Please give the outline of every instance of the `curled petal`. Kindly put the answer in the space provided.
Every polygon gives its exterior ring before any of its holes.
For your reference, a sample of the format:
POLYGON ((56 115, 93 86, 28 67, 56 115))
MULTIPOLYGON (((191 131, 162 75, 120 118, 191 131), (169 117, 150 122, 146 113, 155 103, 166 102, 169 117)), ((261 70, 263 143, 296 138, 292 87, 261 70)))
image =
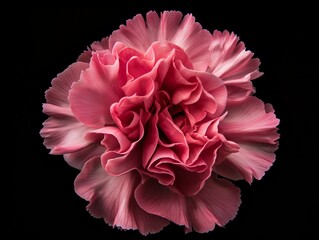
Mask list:
MULTIPOLYGON (((101 144, 105 146, 105 150, 101 157, 101 163, 107 173, 115 176, 124 174, 134 169, 138 169, 142 163, 139 162, 141 154, 141 150, 138 145, 139 139, 135 142, 131 142, 119 128, 109 126, 111 127, 107 127, 101 128, 91 132, 86 138, 94 141, 94 140, 102 137, 101 144)), ((142 128, 141 137, 143 134, 143 130, 142 128)))
POLYGON ((196 144, 190 144, 190 156, 185 165, 175 169, 176 180, 175 181, 175 187, 184 194, 188 196, 196 195, 202 189, 204 185, 206 180, 211 176, 212 170, 212 166, 214 165, 217 155, 217 151, 221 145, 220 139, 216 136, 205 143, 201 146, 196 146, 196 144))
POLYGON ((170 145, 170 146, 180 158, 184 161, 188 158, 189 154, 189 149, 184 135, 180 128, 174 123, 170 115, 167 110, 168 109, 165 109, 159 114, 158 125, 159 130, 161 134, 160 139, 165 142, 172 145, 170 145))
POLYGON ((117 177, 108 175, 102 166, 101 167, 100 159, 96 157, 88 161, 84 166, 81 172, 77 177, 75 181, 75 190, 79 196, 90 202, 86 209, 93 215, 98 218, 104 218, 105 222, 114 227, 118 227, 122 229, 137 229, 144 235, 158 232, 169 223, 167 220, 155 215, 148 213, 139 207, 135 200, 134 195, 135 189, 140 182, 140 178, 137 173, 133 172, 117 177))

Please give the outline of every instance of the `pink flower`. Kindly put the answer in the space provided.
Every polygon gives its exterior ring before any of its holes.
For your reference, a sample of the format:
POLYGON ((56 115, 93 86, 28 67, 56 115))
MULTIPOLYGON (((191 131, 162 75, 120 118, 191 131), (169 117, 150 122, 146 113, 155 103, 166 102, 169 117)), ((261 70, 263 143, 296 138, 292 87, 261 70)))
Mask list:
POLYGON ((258 70, 260 63, 234 33, 215 31, 211 33, 201 27, 190 14, 183 17, 182 12, 166 11, 159 16, 154 12, 147 13, 146 20, 139 14, 100 42, 96 42, 62 73, 58 74, 45 94, 47 102, 43 106, 43 112, 50 116, 44 123, 41 132, 45 146, 51 150, 50 154, 63 154, 68 164, 82 171, 75 180, 75 192, 90 203, 86 208, 95 217, 103 218, 107 224, 124 229, 137 229, 144 235, 158 232, 170 222, 185 226, 185 231, 207 232, 213 230, 216 224, 222 227, 236 216, 240 203, 240 190, 229 181, 243 179, 250 183, 255 179, 261 179, 274 161, 279 137, 276 127, 279 123, 272 107, 253 96, 254 90, 251 80, 263 75, 258 70))

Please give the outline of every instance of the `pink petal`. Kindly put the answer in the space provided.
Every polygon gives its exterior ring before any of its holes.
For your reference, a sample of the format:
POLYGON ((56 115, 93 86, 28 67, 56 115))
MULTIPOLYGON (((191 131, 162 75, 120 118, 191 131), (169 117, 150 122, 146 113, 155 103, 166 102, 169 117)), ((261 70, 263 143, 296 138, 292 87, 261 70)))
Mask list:
POLYGON ((91 143, 85 137, 88 132, 91 129, 84 125, 73 117, 67 116, 63 116, 61 117, 51 117, 46 120, 43 124, 43 128, 41 129, 40 134, 44 139, 44 145, 49 149, 51 149, 50 154, 63 154, 73 152, 81 149, 85 147, 91 143))
POLYGON ((170 11, 164 11, 161 16, 160 28, 159 37, 161 41, 170 41, 183 49, 186 53, 190 59, 193 65, 194 69, 201 71, 206 71, 210 59, 210 54, 208 50, 212 39, 211 35, 208 31, 203 29, 199 23, 195 22, 195 18, 190 14, 185 15, 182 20, 182 15, 180 12, 170 11))
POLYGON ((235 141, 238 140, 249 140, 258 142, 262 142, 271 144, 275 144, 279 136, 277 133, 277 129, 276 127, 279 123, 279 119, 277 119, 273 111, 268 112, 265 105, 262 101, 255 97, 248 97, 245 101, 239 102, 235 102, 227 106, 226 110, 228 113, 224 119, 220 123, 219 128, 221 133, 229 140, 235 141))
POLYGON ((82 70, 87 68, 88 64, 80 62, 77 62, 71 65, 54 79, 52 81, 52 86, 46 92, 45 96, 48 103, 43 104, 43 112, 47 114, 51 117, 44 122, 40 134, 44 139, 44 144, 47 148, 51 149, 50 154, 63 154, 73 152, 87 146, 90 142, 85 139, 85 135, 90 129, 75 118, 70 108, 68 98, 69 91, 73 83, 79 80, 82 70))
POLYGON ((174 182, 175 178, 175 174, 172 168, 175 167, 172 165, 181 165, 179 158, 174 151, 169 148, 164 148, 166 147, 159 146, 154 153, 152 157, 149 161, 145 167, 147 169, 144 173, 157 179, 161 184, 166 185, 172 185, 174 182))
POLYGON ((121 25, 119 30, 114 31, 110 37, 110 47, 112 48, 116 42, 122 42, 126 45, 131 48, 136 49, 142 52, 146 52, 148 48, 155 39, 152 39, 152 37, 156 37, 155 29, 152 28, 158 26, 158 15, 154 12, 149 12, 147 15, 147 21, 152 22, 149 27, 141 14, 136 15, 134 18, 126 21, 126 25, 121 25))
POLYGON ((153 93, 155 88, 154 83, 154 78, 150 77, 151 76, 144 75, 127 83, 124 87, 123 85, 123 90, 127 96, 133 96, 131 95, 141 96, 145 96, 145 98, 149 98, 153 93))
POLYGON ((52 87, 51 87, 45 92, 45 96, 47 101, 47 103, 62 107, 70 106, 69 105, 68 96, 73 82, 77 82, 79 80, 81 72, 89 66, 87 63, 79 62, 77 62, 72 64, 66 69, 61 73, 57 75, 57 77, 52 80, 52 87))
POLYGON ((216 178, 212 178, 207 180, 204 186, 200 192, 195 196, 190 199, 187 203, 190 217, 192 220, 192 228, 187 229, 189 232, 193 228, 194 231, 201 233, 207 232, 213 230, 216 224, 220 226, 224 226, 226 224, 236 216, 238 209, 241 203, 240 196, 240 190, 228 181, 221 179, 216 178))
POLYGON ((48 114, 46 115, 52 116, 56 118, 63 117, 63 116, 70 117, 74 117, 73 113, 70 108, 70 107, 66 105, 64 106, 59 106, 48 103, 44 103, 43 106, 43 113, 48 114))
POLYGON ((100 218, 104 218, 105 222, 114 227, 118 227, 122 229, 137 229, 144 235, 158 232, 169 223, 168 221, 160 217, 148 213, 139 207, 134 198, 134 192, 140 181, 138 174, 131 172, 124 175, 115 177, 107 174, 101 165, 99 158, 93 158, 85 164, 81 172, 77 177, 75 181, 75 190, 79 196, 90 202, 86 209, 95 217, 100 218))
MULTIPOLYGON (((211 117, 218 116, 223 113, 227 100, 227 91, 223 81, 219 78, 210 73, 193 70, 184 67, 180 62, 176 64, 179 74, 186 80, 195 82, 201 86, 198 89, 201 91, 195 91, 187 94, 192 94, 193 96, 185 101, 183 101, 187 110, 188 115, 192 123, 200 121, 207 115, 207 113, 211 114, 211 117), (189 101, 193 99, 194 101, 189 101)), ((179 86, 179 88, 184 89, 184 88, 189 91, 189 87, 179 86)), ((183 95, 187 96, 186 94, 183 95)), ((190 83, 187 84, 190 85, 190 83)))
POLYGON ((171 147, 180 158, 183 162, 187 159, 189 155, 189 151, 185 136, 183 132, 181 130, 173 121, 166 107, 159 115, 158 126, 157 126, 160 131, 162 134, 161 140, 165 143, 172 144, 171 147))
POLYGON ((117 126, 127 137, 128 138, 133 141, 137 140, 140 136, 142 132, 142 126, 146 123, 149 118, 151 114, 147 113, 143 110, 142 110, 138 113, 135 112, 130 110, 130 108, 134 109, 134 98, 136 101, 135 104, 142 104, 140 101, 141 99, 135 99, 138 98, 137 96, 134 97, 130 97, 122 98, 119 103, 113 104, 111 107, 111 113, 112 117, 117 125, 117 126), (132 103, 133 105, 132 106, 128 106, 127 102, 128 102, 132 103), (132 102, 129 100, 133 100, 132 102))
POLYGON ((208 179, 205 185, 197 195, 190 197, 186 197, 170 190, 169 188, 162 185, 153 180, 147 180, 144 184, 140 184, 137 188, 135 194, 136 200, 140 207, 150 213, 163 217, 179 225, 184 225, 187 232, 194 230, 198 232, 207 232, 213 230, 216 224, 222 226, 235 217, 240 204, 240 190, 228 181, 214 178, 215 179, 208 179))
POLYGON ((74 83, 70 92, 69 99, 72 110, 77 119, 89 126, 96 127, 102 127, 106 124, 110 124, 114 123, 110 113, 110 105, 119 100, 122 94, 117 81, 119 67, 118 66, 118 62, 114 58, 107 50, 94 53, 90 62, 90 67, 81 74, 80 82, 74 83))
POLYGON ((175 189, 185 195, 194 195, 202 188, 206 179, 210 177, 211 173, 211 168, 216 158, 216 153, 221 144, 220 140, 216 135, 216 137, 197 146, 196 144, 192 143, 189 144, 190 154, 186 162, 181 161, 180 157, 170 148, 159 146, 154 153, 147 166, 148 173, 146 174, 155 178, 163 185, 173 185, 175 189))
POLYGON ((188 196, 195 195, 202 189, 204 185, 206 180, 211 176, 212 168, 216 159, 217 155, 217 151, 221 145, 220 139, 216 136, 201 146, 197 146, 194 144, 189 144, 190 149, 190 157, 187 161, 186 165, 179 168, 175 168, 174 171, 176 178, 174 185, 179 191, 188 196))
POLYGON ((94 41, 91 45, 92 52, 93 51, 98 51, 107 50, 109 47, 108 37, 104 37, 106 38, 101 38, 103 39, 99 42, 100 41, 94 41))
POLYGON ((152 116, 148 122, 147 126, 143 140, 143 150, 142 163, 144 168, 145 168, 152 155, 153 155, 158 145, 159 138, 159 134, 157 126, 158 118, 158 112, 152 116))
POLYGON ((138 137, 132 141, 119 128, 115 127, 104 127, 92 132, 88 137, 90 140, 92 136, 92 141, 96 139, 96 136, 93 134, 100 134, 104 136, 104 138, 101 143, 107 148, 106 152, 101 156, 102 164, 107 172, 112 175, 121 175, 132 170, 141 168, 142 162, 142 154, 143 152, 141 140, 144 135, 144 125, 150 115, 144 112, 145 111, 140 111, 140 119, 137 125, 138 133, 138 137))
POLYGON ((184 225, 188 227, 190 226, 187 207, 185 197, 182 195, 177 194, 173 192, 166 186, 160 184, 156 181, 150 179, 145 182, 137 187, 135 193, 135 197, 137 202, 139 206, 147 212, 167 219, 179 225, 184 225))
POLYGON ((109 48, 108 37, 106 37, 101 40, 102 41, 97 41, 93 42, 88 50, 86 50, 78 57, 77 61, 79 61, 89 63, 90 59, 92 55, 92 50, 93 52, 96 51, 107 50, 109 48))
POLYGON ((236 168, 238 172, 242 175, 245 180, 250 183, 253 181, 253 178, 260 180, 264 175, 266 171, 270 168, 275 160, 275 156, 274 152, 277 150, 277 145, 273 145, 260 143, 248 142, 239 143, 240 148, 237 153, 233 153, 228 156, 227 157, 224 162, 231 165, 236 168))
MULTIPOLYGON (((134 169, 139 168, 141 164, 140 162, 141 150, 137 145, 140 140, 139 138, 136 142, 131 142, 119 128, 110 126, 109 126, 92 131, 86 138, 93 141, 102 137, 101 144, 105 146, 105 151, 101 157, 101 163, 107 173, 114 176, 121 175, 134 169)), ((141 139, 142 133, 140 137, 141 139)))
POLYGON ((231 180, 235 180, 235 181, 244 179, 242 175, 239 171, 236 166, 235 166, 231 163, 228 161, 223 161, 223 163, 219 165, 215 164, 213 170, 215 173, 219 175, 229 179, 231 180))
POLYGON ((228 31, 220 32, 215 30, 212 37, 212 41, 210 47, 211 57, 209 65, 209 71, 224 80, 226 85, 229 90, 229 100, 235 100, 237 101, 243 99, 255 91, 250 81, 262 75, 259 71, 260 60, 256 58, 252 58, 254 53, 245 50, 244 42, 239 42, 239 38, 233 33, 230 34, 228 31))
POLYGON ((270 167, 275 160, 275 152, 278 145, 277 141, 279 137, 276 126, 280 123, 276 117, 271 106, 269 105, 265 106, 262 101, 254 97, 248 97, 244 102, 230 104, 227 109, 228 113, 224 119, 220 121, 219 130, 226 138, 226 139, 237 143, 239 147, 238 151, 230 154, 216 170, 220 174, 226 173, 223 176, 233 179, 238 179, 238 172, 247 181, 251 183, 254 178, 261 179, 264 174, 270 167), (227 172, 225 170, 229 165, 232 170, 227 172))
POLYGON ((73 167, 81 170, 84 164, 90 159, 94 157, 99 157, 105 151, 105 147, 102 146, 98 143, 92 143, 86 147, 74 152, 70 153, 64 154, 64 158, 67 163, 71 166, 73 167))
MULTIPOLYGON (((166 75, 163 84, 161 88, 169 93, 172 98, 172 103, 176 105, 183 101, 188 100, 193 94, 193 90, 197 90, 199 83, 196 78, 196 75, 191 71, 191 73, 187 74, 188 70, 179 60, 177 63, 173 63, 166 75)), ((195 98, 193 102, 197 101, 199 97, 201 92, 201 87, 198 91, 194 91, 198 94, 192 98, 195 98)))

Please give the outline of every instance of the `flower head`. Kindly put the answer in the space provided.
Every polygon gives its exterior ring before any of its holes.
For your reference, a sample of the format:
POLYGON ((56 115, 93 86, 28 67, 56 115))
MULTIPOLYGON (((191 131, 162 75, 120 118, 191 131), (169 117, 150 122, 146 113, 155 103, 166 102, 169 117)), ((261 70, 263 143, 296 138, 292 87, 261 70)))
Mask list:
POLYGON ((261 75, 259 69, 260 62, 244 45, 234 33, 204 30, 191 14, 183 16, 181 12, 165 11, 160 16, 155 12, 148 12, 145 20, 142 15, 138 15, 100 42, 94 42, 88 50, 82 53, 78 59, 52 81, 52 86, 46 92, 46 101, 42 110, 49 116, 40 132, 46 147, 51 149, 51 154, 63 154, 68 164, 81 170, 75 181, 75 190, 79 196, 89 201, 88 210, 93 216, 102 218, 110 225, 126 229, 138 229, 142 234, 155 233, 171 222, 185 226, 185 231, 209 232, 217 225, 222 226, 235 217, 240 204, 240 190, 230 181, 243 179, 250 183, 255 179, 260 179, 274 162, 278 136, 276 127, 279 123, 272 107, 252 95, 255 91, 251 81, 261 75))

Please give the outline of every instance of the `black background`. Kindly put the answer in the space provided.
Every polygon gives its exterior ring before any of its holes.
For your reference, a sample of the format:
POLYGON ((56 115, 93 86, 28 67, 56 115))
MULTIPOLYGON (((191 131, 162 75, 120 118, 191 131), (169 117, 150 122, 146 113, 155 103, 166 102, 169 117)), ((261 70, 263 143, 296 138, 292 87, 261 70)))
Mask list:
POLYGON ((41 239, 69 237, 73 239, 182 239, 271 239, 277 237, 307 239, 317 235, 318 217, 318 154, 318 121, 315 115, 318 110, 317 88, 319 64, 316 55, 318 51, 318 38, 314 36, 318 30, 317 18, 314 6, 296 4, 283 6, 258 4, 254 6, 240 2, 233 4, 228 2, 220 7, 209 1, 135 1, 131 0, 112 7, 47 9, 10 9, 7 27, 10 41, 4 45, 4 50, 9 50, 9 58, 3 58, 14 69, 9 71, 10 78, 3 81, 11 85, 2 92, 10 95, 4 107, 10 112, 9 124, 4 127, 12 130, 7 141, 12 148, 6 161, 12 165, 9 172, 10 194, 10 216, 9 239, 41 239), (85 210, 86 202, 74 193, 73 180, 79 172, 68 166, 61 156, 51 156, 43 145, 39 132, 42 127, 42 123, 47 117, 42 112, 45 90, 50 87, 52 79, 74 61, 83 50, 94 41, 109 35, 128 19, 139 13, 144 14, 150 10, 181 10, 184 14, 192 13, 203 28, 210 30, 227 30, 235 32, 246 45, 261 61, 261 70, 265 74, 253 82, 257 91, 255 95, 264 101, 272 103, 281 122, 279 126, 280 142, 276 161, 261 181, 254 181, 251 185, 244 183, 238 183, 242 190, 242 204, 236 218, 224 227, 216 227, 214 231, 204 234, 192 233, 184 235, 182 227, 172 224, 158 234, 143 237, 136 231, 121 231, 107 226, 102 220, 91 217, 85 210))

